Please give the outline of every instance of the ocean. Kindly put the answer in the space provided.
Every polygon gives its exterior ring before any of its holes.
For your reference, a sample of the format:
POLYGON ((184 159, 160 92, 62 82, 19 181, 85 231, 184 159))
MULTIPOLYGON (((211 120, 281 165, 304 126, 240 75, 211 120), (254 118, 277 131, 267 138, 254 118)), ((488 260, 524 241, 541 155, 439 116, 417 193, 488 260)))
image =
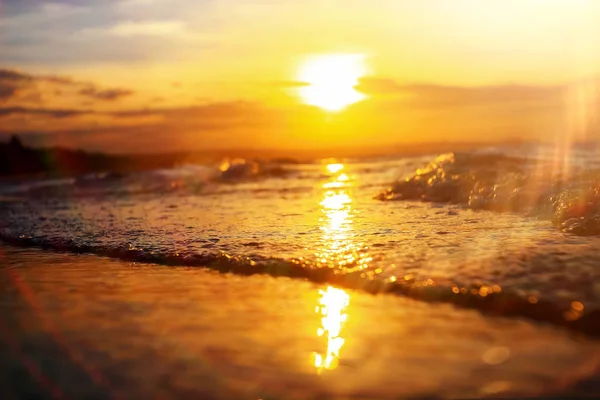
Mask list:
MULTIPOLYGON (((491 147, 465 152, 413 156, 397 155, 364 158, 301 160, 288 158, 255 160, 227 159, 215 165, 180 165, 174 168, 124 174, 111 172, 69 178, 5 183, 0 186, 0 240, 5 243, 6 282, 31 279, 45 292, 58 296, 49 310, 84 341, 92 326, 118 326, 123 332, 90 339, 94 346, 127 347, 116 352, 144 371, 143 363, 162 360, 158 349, 150 356, 139 342, 156 343, 158 331, 178 325, 174 332, 165 332, 172 346, 187 346, 209 358, 218 372, 201 372, 206 398, 303 398, 491 397, 501 395, 537 395, 547 393, 598 393, 600 314, 600 165, 595 148, 522 145, 517 147, 491 147), (117 309, 91 312, 95 305, 82 305, 114 285, 115 289, 106 293, 117 309), (143 311, 137 326, 124 328, 123 317, 133 324, 137 306, 143 311), (311 342, 325 337, 325 350, 315 351, 311 342), (212 382, 213 373, 231 384, 212 382), (216 344, 198 349, 196 341, 216 344), (359 309, 360 323, 353 316, 352 307, 359 309), (366 352, 367 342, 379 350, 366 352), (484 364, 484 375, 473 372, 484 364), (42 275, 33 265, 45 265, 42 275), (66 287, 78 287, 72 295, 66 287), (285 352, 288 341, 293 354, 285 352)), ((180 366, 185 384, 175 385, 178 394, 195 390, 186 367, 180 366)), ((142 385, 138 395, 154 392, 140 375, 130 379, 142 385)), ((175 365, 172 347, 164 355, 166 365, 175 365)), ((114 373, 114 364, 105 363, 105 374, 114 373)))

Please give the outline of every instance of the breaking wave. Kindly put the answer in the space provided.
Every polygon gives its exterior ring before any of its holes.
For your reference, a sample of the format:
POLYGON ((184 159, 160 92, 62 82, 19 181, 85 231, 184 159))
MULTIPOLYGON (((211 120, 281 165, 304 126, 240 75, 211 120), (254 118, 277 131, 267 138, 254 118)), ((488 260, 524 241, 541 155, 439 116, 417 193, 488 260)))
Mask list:
MULTIPOLYGON (((142 172, 91 174, 70 179, 23 182, 2 186, 0 193, 0 241, 16 246, 109 257, 130 262, 205 268, 244 275, 261 274, 307 280, 375 293, 397 294, 429 302, 445 302, 495 315, 525 317, 600 337, 600 286, 581 285, 596 278, 591 266, 598 260, 591 238, 565 236, 551 229, 520 225, 499 227, 497 232, 546 236, 536 228, 555 234, 547 247, 531 240, 538 254, 547 251, 577 253, 558 242, 573 239, 583 241, 593 254, 582 254, 573 270, 563 272, 563 260, 557 255, 551 268, 540 267, 548 258, 533 261, 524 257, 532 249, 519 247, 513 254, 487 249, 488 240, 473 244, 461 254, 492 258, 494 269, 479 265, 477 271, 467 274, 467 267, 455 253, 459 244, 477 236, 474 232, 484 218, 493 220, 485 229, 506 217, 520 221, 526 218, 502 214, 464 212, 455 206, 400 205, 387 207, 372 199, 374 192, 398 176, 406 176, 375 197, 382 201, 407 200, 460 205, 469 209, 521 214, 548 220, 565 232, 585 236, 600 235, 600 174, 585 163, 568 168, 555 168, 551 157, 532 159, 517 153, 494 151, 444 154, 428 162, 428 158, 381 159, 343 164, 301 163, 291 160, 263 160, 227 159, 216 165, 182 165, 175 168, 142 172), (426 276, 427 262, 451 264, 426 276), (525 277, 526 285, 502 278, 512 274, 525 277), (547 289, 543 297, 522 291, 529 289, 547 289), (511 269, 506 257, 519 258, 518 268, 511 269), (568 292, 560 298, 545 294, 556 290, 568 292), (428 248, 443 248, 429 257, 428 248), (384 269, 397 263, 395 273, 384 269), (448 224, 445 230, 438 229, 441 222, 448 224)), ((489 238, 489 230, 480 229, 481 237, 489 238)))
POLYGON ((600 171, 594 170, 555 171, 550 163, 506 156, 499 154, 458 154, 450 153, 439 156, 409 177, 396 182, 388 189, 378 194, 375 199, 384 201, 407 200, 416 200, 445 203, 462 204, 474 210, 486 210, 502 212, 517 212, 549 220, 563 231, 578 235, 600 235, 600 171))
POLYGON ((159 264, 169 266, 192 267, 203 267, 223 273, 232 273, 242 275, 253 275, 258 274, 306 280, 317 283, 326 283, 345 288, 363 291, 373 294, 389 294, 403 296, 422 301, 450 303, 460 307, 475 309, 486 314, 507 317, 522 317, 541 322, 548 323, 593 336, 600 336, 600 309, 584 310, 575 301, 569 305, 561 305, 549 300, 529 298, 496 285, 491 286, 480 284, 462 287, 447 282, 437 281, 431 279, 421 280, 408 275, 402 279, 378 277, 378 271, 363 272, 350 269, 346 272, 335 269, 319 267, 316 263, 302 259, 285 259, 254 256, 231 256, 223 252, 217 253, 206 252, 201 254, 190 252, 149 251, 129 245, 112 245, 86 244, 71 240, 40 238, 22 235, 18 237, 0 233, 0 241, 19 247, 30 247, 77 254, 92 254, 131 262, 159 264))

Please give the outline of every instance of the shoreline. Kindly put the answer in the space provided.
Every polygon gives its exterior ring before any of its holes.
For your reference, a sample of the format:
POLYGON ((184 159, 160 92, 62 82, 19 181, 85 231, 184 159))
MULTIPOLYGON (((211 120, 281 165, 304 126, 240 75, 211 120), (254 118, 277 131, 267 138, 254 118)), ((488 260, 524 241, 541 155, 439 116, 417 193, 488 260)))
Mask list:
POLYGON ((121 262, 129 262, 167 267, 200 269, 225 274, 231 273, 241 276, 262 276, 276 278, 287 278, 319 284, 327 284, 372 295, 390 295, 430 303, 450 304, 463 309, 473 310, 487 316, 524 318, 536 323, 544 323, 593 338, 600 338, 600 309, 585 310, 573 308, 573 303, 561 306, 553 301, 522 296, 513 291, 504 289, 497 285, 480 285, 464 287, 452 286, 437 286, 436 282, 429 279, 421 282, 414 279, 382 280, 364 278, 360 272, 345 274, 338 274, 327 268, 313 268, 303 265, 295 260, 269 259, 259 262, 241 257, 219 256, 201 256, 193 258, 177 255, 167 259, 161 255, 153 256, 149 254, 143 255, 138 249, 113 249, 109 252, 98 251, 80 246, 70 247, 66 243, 63 247, 53 248, 40 244, 31 243, 27 238, 10 238, 0 235, 0 244, 26 249, 35 249, 71 255, 91 255, 97 257, 102 257, 121 262))
POLYGON ((166 396, 197 396, 209 399, 262 398, 323 398, 340 399, 354 396, 387 399, 411 397, 492 397, 578 395, 599 393, 600 342, 518 318, 489 317, 447 304, 421 302, 397 296, 373 296, 347 289, 347 305, 338 303, 340 292, 323 285, 283 278, 222 274, 194 268, 167 268, 150 264, 140 265, 88 255, 72 255, 1 246, 2 347, 10 355, 0 366, 4 372, 21 370, 19 379, 1 382, 5 391, 49 398, 47 388, 54 388, 69 397, 91 396, 95 398, 166 396), (315 366, 317 354, 327 355, 338 341, 319 335, 323 310, 337 321, 342 342, 328 368, 315 366), (47 387, 34 379, 23 360, 35 363, 40 376, 46 376, 47 387))

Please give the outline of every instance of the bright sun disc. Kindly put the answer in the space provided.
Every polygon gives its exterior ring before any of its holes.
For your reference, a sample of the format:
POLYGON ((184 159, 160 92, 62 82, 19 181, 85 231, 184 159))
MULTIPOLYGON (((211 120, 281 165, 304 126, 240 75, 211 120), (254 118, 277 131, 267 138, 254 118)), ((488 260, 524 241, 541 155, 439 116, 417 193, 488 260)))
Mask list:
POLYGON ((298 89, 299 95, 304 103, 322 108, 328 111, 339 111, 351 104, 363 100, 366 96, 355 89, 360 79, 366 72, 364 61, 365 56, 360 54, 339 54, 314 57, 301 66, 297 79, 308 84, 298 89))

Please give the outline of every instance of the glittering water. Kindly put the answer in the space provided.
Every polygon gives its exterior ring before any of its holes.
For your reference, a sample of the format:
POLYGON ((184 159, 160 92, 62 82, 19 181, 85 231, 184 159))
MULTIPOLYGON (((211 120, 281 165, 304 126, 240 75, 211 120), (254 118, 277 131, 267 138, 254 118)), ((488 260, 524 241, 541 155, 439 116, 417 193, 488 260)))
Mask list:
POLYGON ((162 266, 127 263, 89 255, 74 255, 0 246, 0 393, 3 399, 32 398, 38 399, 191 398, 219 400, 258 399, 329 399, 524 398, 597 396, 599 392, 600 346, 597 340, 519 318, 487 318, 477 311, 461 309, 448 304, 432 304, 395 296, 372 296, 358 291, 284 278, 219 274, 200 268, 166 268, 162 266))
MULTIPOLYGON (((600 334, 600 276, 598 247, 600 228, 600 189, 594 150, 578 149, 569 152, 540 148, 482 150, 466 154, 434 155, 416 158, 394 157, 297 163, 292 160, 264 161, 227 160, 218 166, 193 166, 127 175, 109 174, 5 186, 0 191, 0 237, 7 243, 64 251, 95 254, 139 262, 206 267, 243 274, 259 273, 299 278, 373 292, 390 292, 424 300, 449 302, 504 316, 524 316, 596 335, 600 334)), ((327 351, 315 353, 314 364, 323 368, 332 365, 342 344, 326 320, 321 328, 329 343, 327 351)), ((332 315, 341 321, 343 311, 334 308, 332 315)))

